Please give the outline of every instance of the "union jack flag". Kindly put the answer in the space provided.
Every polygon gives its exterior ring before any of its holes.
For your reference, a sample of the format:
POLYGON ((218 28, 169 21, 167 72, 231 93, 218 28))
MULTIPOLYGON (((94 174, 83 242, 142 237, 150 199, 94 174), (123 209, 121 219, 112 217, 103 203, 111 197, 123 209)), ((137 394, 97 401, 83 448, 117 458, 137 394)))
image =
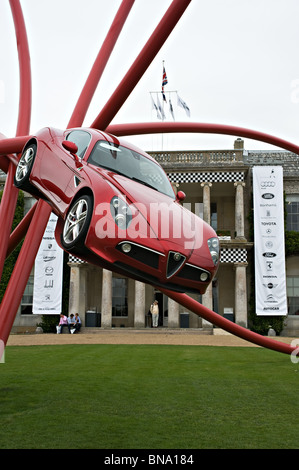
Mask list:
POLYGON ((166 73, 165 68, 163 65, 163 69, 162 84, 162 91, 164 91, 164 87, 168 82, 166 73))
POLYGON ((162 85, 162 93, 163 99, 166 103, 166 98, 164 92, 164 86, 167 85, 168 82, 166 73, 165 68, 163 65, 162 85))

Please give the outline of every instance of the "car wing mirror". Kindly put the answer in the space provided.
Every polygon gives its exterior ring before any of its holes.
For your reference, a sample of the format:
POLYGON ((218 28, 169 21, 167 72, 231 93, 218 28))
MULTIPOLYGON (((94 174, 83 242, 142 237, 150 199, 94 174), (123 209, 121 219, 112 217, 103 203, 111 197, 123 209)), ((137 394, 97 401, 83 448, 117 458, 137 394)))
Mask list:
POLYGON ((65 140, 62 142, 62 146, 68 151, 76 158, 78 158, 77 155, 78 150, 78 146, 73 142, 71 141, 65 140))
POLYGON ((178 192, 176 196, 177 201, 181 202, 185 200, 186 196, 186 194, 182 191, 178 191, 178 192))

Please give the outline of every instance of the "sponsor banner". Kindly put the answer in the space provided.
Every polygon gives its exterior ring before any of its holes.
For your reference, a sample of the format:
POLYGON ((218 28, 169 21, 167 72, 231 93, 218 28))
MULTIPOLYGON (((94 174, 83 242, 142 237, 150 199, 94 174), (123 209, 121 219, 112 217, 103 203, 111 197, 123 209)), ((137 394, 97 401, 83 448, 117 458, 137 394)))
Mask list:
POLYGON ((41 243, 35 261, 34 283, 33 298, 33 307, 32 309, 34 314, 60 314, 62 309, 62 288, 63 266, 63 251, 56 242, 54 233, 57 221, 57 215, 51 214, 41 243))
POLYGON ((256 315, 287 315, 287 305, 286 282, 285 265, 284 230, 284 211, 283 188, 283 168, 279 166, 254 166, 253 171, 254 217, 255 268, 256 315))

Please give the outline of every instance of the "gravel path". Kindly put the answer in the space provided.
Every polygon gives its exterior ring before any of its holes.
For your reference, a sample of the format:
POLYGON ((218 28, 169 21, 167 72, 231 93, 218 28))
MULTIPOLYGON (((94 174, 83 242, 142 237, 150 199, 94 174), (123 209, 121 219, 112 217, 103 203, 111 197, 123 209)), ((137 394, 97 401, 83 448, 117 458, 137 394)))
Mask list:
MULTIPOLYGON (((159 329, 155 330, 149 329, 139 330, 131 329, 112 329, 110 330, 101 330, 92 333, 64 334, 60 335, 54 334, 36 334, 10 335, 6 346, 46 345, 83 344, 154 344, 177 345, 199 345, 222 346, 233 346, 260 347, 249 342, 221 330, 218 334, 209 335, 200 333, 196 330, 177 330, 159 329)), ((290 343, 293 338, 283 338, 277 337, 276 340, 290 343)))

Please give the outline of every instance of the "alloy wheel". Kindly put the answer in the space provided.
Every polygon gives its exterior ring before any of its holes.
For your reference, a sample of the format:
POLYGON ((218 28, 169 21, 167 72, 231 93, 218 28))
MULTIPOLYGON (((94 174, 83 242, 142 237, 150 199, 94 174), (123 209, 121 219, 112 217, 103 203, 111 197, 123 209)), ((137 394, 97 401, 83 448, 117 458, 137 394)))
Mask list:
POLYGON ((32 147, 28 147, 23 153, 17 166, 16 173, 15 175, 16 181, 21 182, 27 175, 30 172, 32 165, 34 159, 35 153, 34 149, 32 147))
POLYGON ((85 224, 88 212, 88 203, 85 199, 81 198, 72 206, 68 214, 64 225, 63 234, 63 240, 66 245, 74 243, 78 238, 85 224))

